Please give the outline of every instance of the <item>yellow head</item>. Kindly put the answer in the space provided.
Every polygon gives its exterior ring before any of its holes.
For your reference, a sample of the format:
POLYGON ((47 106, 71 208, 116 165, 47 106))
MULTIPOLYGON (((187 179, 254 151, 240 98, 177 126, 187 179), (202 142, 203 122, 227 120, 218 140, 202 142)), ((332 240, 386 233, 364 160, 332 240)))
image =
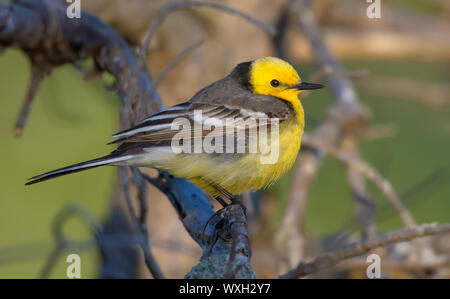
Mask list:
POLYGON ((276 57, 263 57, 252 62, 250 70, 249 82, 253 93, 273 96, 287 101, 296 106, 299 104, 298 95, 304 90, 316 89, 324 87, 322 85, 302 82, 300 77, 294 68, 288 63, 276 57))

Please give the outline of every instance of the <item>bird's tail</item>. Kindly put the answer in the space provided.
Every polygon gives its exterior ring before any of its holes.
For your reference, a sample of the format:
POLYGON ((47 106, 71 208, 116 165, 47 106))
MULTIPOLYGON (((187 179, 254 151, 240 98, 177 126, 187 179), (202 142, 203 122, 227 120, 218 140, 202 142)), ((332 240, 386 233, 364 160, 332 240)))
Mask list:
POLYGON ((69 166, 38 175, 28 179, 29 181, 24 185, 30 185, 51 179, 61 176, 81 171, 98 167, 104 165, 113 164, 130 159, 130 156, 119 156, 112 154, 102 157, 69 166))

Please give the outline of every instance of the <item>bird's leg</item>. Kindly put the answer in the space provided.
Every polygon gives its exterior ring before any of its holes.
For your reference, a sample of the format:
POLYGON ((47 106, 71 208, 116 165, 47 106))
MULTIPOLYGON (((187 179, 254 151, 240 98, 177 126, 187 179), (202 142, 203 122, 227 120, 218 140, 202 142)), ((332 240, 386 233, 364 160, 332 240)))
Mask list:
POLYGON ((241 201, 241 196, 232 194, 222 187, 217 185, 212 184, 213 187, 222 194, 219 201, 219 197, 216 197, 216 201, 217 200, 222 204, 224 208, 228 206, 229 205, 224 202, 224 198, 228 199, 231 203, 233 205, 239 205, 243 210, 247 218, 247 209, 243 203, 241 201))
MULTIPOLYGON (((221 195, 214 198, 224 207, 216 212, 210 217, 203 228, 203 235, 205 235, 205 231, 210 222, 216 217, 220 216, 223 213, 224 209, 231 205, 239 205, 243 210, 247 217, 247 210, 244 204, 240 201, 240 196, 234 195, 229 192, 225 189, 220 186, 213 184, 209 184, 218 191, 221 195), (225 201, 230 200, 230 204, 225 201)), ((222 227, 224 220, 223 219, 217 223, 214 230, 209 239, 210 245, 214 244, 219 236, 218 229, 222 227)))
POLYGON ((229 204, 226 203, 225 199, 229 200, 232 203, 230 204, 234 204, 234 203, 236 196, 232 194, 222 187, 218 185, 212 184, 210 185, 217 190, 221 195, 217 197, 216 198, 217 202, 218 200, 220 204, 221 203, 224 208, 228 206, 229 204))

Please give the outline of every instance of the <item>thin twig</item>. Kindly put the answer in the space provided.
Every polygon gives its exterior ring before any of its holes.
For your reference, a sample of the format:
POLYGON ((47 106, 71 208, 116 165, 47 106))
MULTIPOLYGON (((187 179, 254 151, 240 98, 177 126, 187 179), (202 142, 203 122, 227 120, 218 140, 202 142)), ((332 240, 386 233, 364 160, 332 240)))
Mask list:
POLYGON ((147 224, 148 206, 147 198, 148 192, 147 184, 146 184, 137 167, 131 167, 131 169, 133 176, 132 180, 138 191, 137 197, 140 207, 139 224, 141 233, 148 236, 147 224))
POLYGON ((24 102, 18 117, 15 125, 14 132, 16 137, 21 137, 23 129, 27 120, 31 107, 31 105, 38 89, 41 81, 42 80, 42 76, 40 71, 36 65, 32 65, 31 79, 27 94, 24 102))
POLYGON ((153 36, 158 28, 162 23, 166 17, 175 11, 195 7, 207 7, 215 9, 222 11, 226 13, 235 15, 254 25, 259 28, 265 32, 270 36, 275 35, 276 31, 272 26, 268 25, 249 15, 239 10, 232 8, 220 3, 203 1, 183 1, 181 2, 171 2, 164 5, 160 9, 153 19, 152 23, 149 28, 144 38, 144 41, 142 45, 141 52, 146 56, 151 41, 153 36))
POLYGON ((131 200, 127 170, 126 168, 120 166, 119 170, 120 180, 121 180, 124 193, 131 220, 137 236, 139 244, 143 250, 144 258, 146 265, 155 279, 160 279, 165 278, 151 251, 150 246, 148 240, 148 235, 144 231, 146 232, 146 224, 144 230, 139 224, 139 220, 137 216, 131 200))
POLYGON ((290 12, 292 8, 292 5, 295 0, 288 0, 284 5, 281 10, 279 14, 278 19, 275 24, 276 28, 276 34, 272 38, 272 43, 274 46, 276 56, 282 59, 287 59, 286 55, 287 57, 285 46, 285 41, 287 30, 289 26, 290 12))
POLYGON ((373 249, 385 246, 389 244, 402 242, 433 235, 441 234, 450 232, 450 223, 441 225, 427 224, 414 227, 410 227, 389 233, 372 240, 369 240, 365 242, 357 242, 330 253, 325 253, 313 259, 312 261, 299 263, 296 268, 284 274, 279 276, 279 278, 286 279, 291 278, 298 278, 317 273, 325 269, 329 268, 343 260, 366 253, 373 249))
MULTIPOLYGON (((371 239, 377 236, 377 229, 375 209, 375 203, 368 193, 366 185, 366 181, 365 177, 360 175, 357 171, 355 171, 352 165, 344 163, 347 179, 349 186, 352 191, 357 204, 356 209, 356 218, 361 225, 364 231, 364 239, 371 239)), ((358 140, 354 135, 346 135, 342 140, 340 150, 350 156, 360 160, 360 152, 358 140)))
POLYGON ((394 207, 402 220, 406 226, 415 226, 416 222, 408 210, 403 204, 392 185, 389 181, 382 176, 372 167, 366 162, 358 158, 350 156, 337 149, 333 146, 316 140, 305 134, 302 141, 304 145, 318 149, 331 155, 340 161, 351 166, 353 170, 358 172, 363 175, 379 188, 394 207))

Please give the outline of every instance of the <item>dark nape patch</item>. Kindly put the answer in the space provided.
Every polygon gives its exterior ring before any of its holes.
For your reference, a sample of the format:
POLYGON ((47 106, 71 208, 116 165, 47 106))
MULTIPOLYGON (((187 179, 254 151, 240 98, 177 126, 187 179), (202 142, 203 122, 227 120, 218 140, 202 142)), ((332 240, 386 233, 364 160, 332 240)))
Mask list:
POLYGON ((237 65, 233 70, 231 74, 231 76, 235 78, 239 83, 241 86, 250 91, 252 91, 252 87, 250 83, 250 73, 251 69, 252 61, 247 61, 249 62, 244 62, 237 65))

